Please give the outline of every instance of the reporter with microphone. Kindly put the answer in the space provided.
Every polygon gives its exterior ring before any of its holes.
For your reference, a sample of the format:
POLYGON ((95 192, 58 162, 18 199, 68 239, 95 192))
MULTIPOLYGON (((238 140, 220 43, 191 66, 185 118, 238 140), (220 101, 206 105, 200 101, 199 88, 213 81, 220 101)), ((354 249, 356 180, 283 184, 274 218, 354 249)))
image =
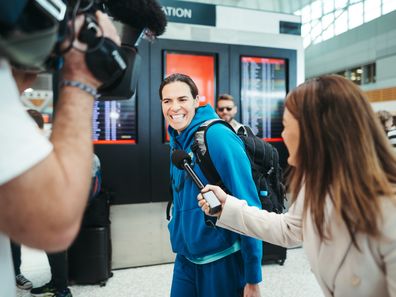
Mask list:
MULTIPOLYGON (((207 185, 201 192, 213 191, 223 206, 222 211, 215 214, 217 218, 216 226, 224 228, 278 245, 291 247, 303 244, 312 271, 326 297, 339 297, 343 296, 370 297, 378 296, 387 297, 396 296, 396 158, 389 142, 364 93, 352 82, 338 75, 325 75, 305 82, 289 93, 286 98, 283 119, 284 128, 282 135, 289 153, 288 162, 291 167, 290 183, 291 203, 288 213, 278 214, 254 207, 249 207, 246 202, 228 195, 219 186, 207 185)), ((197 198, 203 211, 210 215, 210 207, 200 193, 197 198)))
MULTIPOLYGON (((173 251, 177 254, 174 267, 171 292, 171 297, 183 297, 187 296, 204 297, 256 297, 260 296, 258 283, 262 281, 261 266, 262 242, 221 228, 215 228, 215 221, 211 218, 204 215, 196 202, 196 197, 207 181, 199 167, 193 165, 195 161, 191 149, 195 133, 202 123, 208 120, 218 118, 213 108, 209 105, 199 107, 198 89, 192 79, 186 75, 177 73, 169 76, 162 82, 159 91, 163 114, 169 125, 170 144, 172 159, 170 169, 173 197, 172 217, 168 226, 173 251)), ((242 143, 238 136, 228 128, 221 124, 214 124, 207 129, 207 146, 210 152, 212 160, 224 183, 234 196, 247 198, 249 205, 260 207, 260 203, 251 174, 250 164, 242 143)), ((215 211, 218 206, 218 200, 210 193, 211 205, 215 211)))

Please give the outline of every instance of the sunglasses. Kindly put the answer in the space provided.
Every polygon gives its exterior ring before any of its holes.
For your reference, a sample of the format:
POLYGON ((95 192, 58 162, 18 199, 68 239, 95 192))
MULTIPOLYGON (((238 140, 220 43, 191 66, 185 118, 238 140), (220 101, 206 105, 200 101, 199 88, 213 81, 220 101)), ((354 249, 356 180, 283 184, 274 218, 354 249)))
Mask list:
POLYGON ((232 107, 220 107, 216 109, 221 112, 222 112, 226 109, 228 111, 230 111, 234 108, 232 107))

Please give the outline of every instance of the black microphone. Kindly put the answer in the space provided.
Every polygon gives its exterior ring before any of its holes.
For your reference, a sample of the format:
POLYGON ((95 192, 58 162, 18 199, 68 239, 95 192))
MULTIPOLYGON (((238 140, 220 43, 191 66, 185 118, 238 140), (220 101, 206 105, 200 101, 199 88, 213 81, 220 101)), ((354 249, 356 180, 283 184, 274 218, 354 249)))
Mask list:
POLYGON ((67 5, 69 8, 68 19, 75 18, 74 12, 86 15, 86 26, 87 30, 81 30, 79 37, 81 41, 88 44, 88 50, 85 54, 86 63, 89 69, 96 78, 103 83, 98 89, 99 96, 96 100, 126 100, 132 98, 136 92, 138 77, 140 71, 141 59, 138 53, 139 42, 143 39, 153 40, 158 36, 164 33, 167 22, 166 16, 159 3, 158 0, 68 0, 72 3, 67 5), (96 30, 91 30, 99 27, 96 23, 95 17, 92 17, 93 21, 88 22, 88 15, 93 15, 98 9, 110 15, 114 21, 120 22, 121 30, 121 46, 119 46, 109 39, 102 36, 97 37, 96 30), (89 33, 92 37, 88 37, 89 33))
MULTIPOLYGON (((191 158, 185 151, 181 150, 175 150, 172 154, 172 163, 178 168, 182 170, 186 170, 189 175, 190 175, 194 182, 201 191, 204 187, 202 182, 190 166, 191 158)), ((220 202, 213 192, 214 191, 209 191, 202 194, 205 199, 209 205, 209 213, 214 214, 220 211, 222 207, 220 202)))
POLYGON ((118 80, 113 71, 108 72, 113 76, 113 80, 108 80, 108 84, 103 84, 98 90, 100 94, 99 100, 117 100, 130 99, 136 92, 140 68, 142 60, 137 50, 139 43, 142 38, 146 38, 152 41, 155 37, 164 33, 167 22, 166 16, 159 3, 158 0, 95 0, 96 3, 103 7, 104 10, 117 21, 121 23, 121 38, 122 46, 120 50, 120 57, 125 61, 127 68, 118 80))
POLYGON ((160 4, 155 0, 111 0, 103 1, 102 1, 108 9, 111 15, 114 19, 130 26, 138 30, 146 28, 153 32, 156 37, 164 33, 167 22, 165 13, 163 11, 160 4))

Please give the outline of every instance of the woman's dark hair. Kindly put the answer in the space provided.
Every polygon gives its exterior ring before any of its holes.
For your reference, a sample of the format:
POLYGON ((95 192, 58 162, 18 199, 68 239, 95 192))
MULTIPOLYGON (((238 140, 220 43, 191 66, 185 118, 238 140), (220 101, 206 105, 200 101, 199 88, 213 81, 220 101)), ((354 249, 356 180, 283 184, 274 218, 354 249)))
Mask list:
POLYGON ((184 74, 178 73, 174 73, 165 78, 162 82, 159 89, 159 94, 161 101, 162 99, 162 89, 168 84, 175 82, 182 82, 188 85, 190 89, 193 99, 197 98, 198 93, 198 89, 192 78, 184 74))
POLYGON ((40 129, 43 129, 44 125, 44 120, 42 114, 36 110, 32 109, 28 109, 27 112, 36 123, 40 129))
POLYGON ((382 195, 395 198, 396 168, 396 159, 390 143, 383 132, 379 122, 364 93, 352 82, 338 75, 326 75, 306 82, 294 89, 287 95, 285 106, 298 122, 300 131, 300 139, 297 153, 296 166, 291 169, 290 184, 293 202, 297 197, 298 193, 304 184, 304 218, 308 211, 322 240, 329 237, 325 229, 326 198, 329 194, 336 213, 345 223, 354 244, 358 233, 368 234, 374 237, 380 235, 379 220, 381 216, 380 200, 382 195))

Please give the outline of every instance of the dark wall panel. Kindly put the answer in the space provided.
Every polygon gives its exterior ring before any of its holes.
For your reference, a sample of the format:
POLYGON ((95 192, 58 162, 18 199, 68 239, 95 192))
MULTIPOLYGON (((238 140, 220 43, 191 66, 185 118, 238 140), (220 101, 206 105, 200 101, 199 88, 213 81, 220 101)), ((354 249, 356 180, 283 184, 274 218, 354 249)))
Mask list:
POLYGON ((101 161, 103 181, 103 187, 114 193, 114 204, 125 204, 147 202, 151 201, 149 170, 150 159, 149 152, 150 143, 149 134, 149 69, 148 65, 149 57, 149 43, 142 43, 139 47, 139 52, 143 61, 139 77, 137 97, 136 99, 137 133, 137 139, 136 144, 96 144, 94 149, 101 161))

